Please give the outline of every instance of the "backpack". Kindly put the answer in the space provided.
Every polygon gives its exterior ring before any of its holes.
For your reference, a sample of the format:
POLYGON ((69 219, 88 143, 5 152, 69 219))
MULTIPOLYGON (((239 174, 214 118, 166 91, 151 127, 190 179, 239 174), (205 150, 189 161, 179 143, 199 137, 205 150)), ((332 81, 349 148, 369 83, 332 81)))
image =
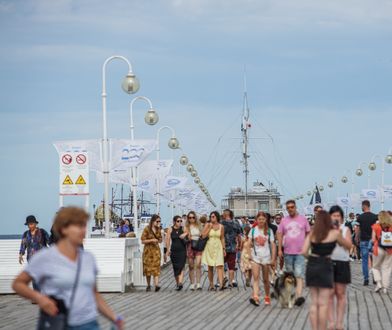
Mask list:
POLYGON ((379 243, 380 246, 386 248, 392 248, 392 232, 388 231, 381 231, 381 233, 379 243))
MULTIPOLYGON (((270 234, 271 230, 268 226, 267 232, 268 240, 268 246, 271 254, 271 239, 270 234)), ((252 243, 255 255, 257 256, 256 250, 254 242, 254 235, 255 227, 253 227, 251 231, 252 241, 252 243)))

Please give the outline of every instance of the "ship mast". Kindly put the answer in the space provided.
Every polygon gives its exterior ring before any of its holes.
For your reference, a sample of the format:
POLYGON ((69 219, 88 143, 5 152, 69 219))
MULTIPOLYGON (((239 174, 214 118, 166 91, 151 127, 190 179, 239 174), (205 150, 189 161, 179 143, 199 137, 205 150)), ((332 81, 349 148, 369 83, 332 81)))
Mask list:
POLYGON ((244 182, 245 190, 244 188, 245 215, 248 215, 248 175, 249 177, 248 160, 249 156, 248 151, 249 136, 248 135, 248 128, 250 127, 249 122, 249 111, 247 95, 246 73, 246 69, 244 67, 244 85, 243 108, 243 112, 241 128, 242 136, 242 158, 244 178, 244 182))

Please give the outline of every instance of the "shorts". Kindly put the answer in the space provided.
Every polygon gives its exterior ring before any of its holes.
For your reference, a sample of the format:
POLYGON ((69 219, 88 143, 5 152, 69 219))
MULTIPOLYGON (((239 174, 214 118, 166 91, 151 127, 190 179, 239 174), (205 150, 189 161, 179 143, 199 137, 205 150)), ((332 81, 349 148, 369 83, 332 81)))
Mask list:
POLYGON ((347 284, 351 283, 351 273, 349 261, 340 261, 334 260, 332 261, 333 265, 334 281, 336 283, 347 284))
POLYGON ((189 259, 193 259, 198 256, 201 256, 202 255, 202 251, 197 251, 193 249, 192 250, 191 244, 188 244, 187 247, 187 256, 189 259))
POLYGON ((304 279, 305 277, 305 260, 304 256, 300 255, 291 255, 288 254, 284 255, 284 261, 285 271, 288 272, 293 272, 295 276, 295 277, 304 279))
POLYGON ((224 260, 225 264, 226 263, 229 270, 235 270, 236 259, 237 253, 235 252, 228 252, 225 257, 224 260))
POLYGON ((271 263, 271 257, 269 256, 256 256, 252 254, 252 257, 251 262, 261 265, 270 265, 271 263))

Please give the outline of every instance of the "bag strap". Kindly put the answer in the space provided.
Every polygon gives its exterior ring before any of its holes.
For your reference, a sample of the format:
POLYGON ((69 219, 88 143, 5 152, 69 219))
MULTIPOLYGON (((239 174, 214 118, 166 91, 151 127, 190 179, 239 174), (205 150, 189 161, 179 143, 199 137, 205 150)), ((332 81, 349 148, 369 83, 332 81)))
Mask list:
POLYGON ((254 251, 255 256, 257 256, 255 245, 255 241, 254 236, 255 227, 253 227, 251 231, 252 241, 252 243, 254 251))
POLYGON ((69 305, 67 318, 68 318, 71 311, 75 296, 75 293, 78 285, 80 274, 81 265, 82 253, 84 252, 79 251, 77 266, 77 269, 74 284, 72 290, 70 301, 70 305, 69 305))

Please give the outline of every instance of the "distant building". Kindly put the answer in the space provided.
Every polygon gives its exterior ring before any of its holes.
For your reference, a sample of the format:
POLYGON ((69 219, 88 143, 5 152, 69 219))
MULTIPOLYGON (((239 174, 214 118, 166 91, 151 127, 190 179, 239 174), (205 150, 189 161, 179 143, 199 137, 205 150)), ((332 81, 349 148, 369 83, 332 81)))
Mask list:
POLYGON ((281 195, 278 191, 272 184, 267 188, 259 181, 253 183, 253 187, 249 190, 247 196, 248 204, 245 208, 245 193, 243 189, 239 187, 232 187, 229 194, 222 200, 222 210, 226 208, 233 210, 235 217, 240 217, 245 215, 254 218, 258 211, 270 212, 268 213, 275 214, 283 210, 280 199, 281 195))

